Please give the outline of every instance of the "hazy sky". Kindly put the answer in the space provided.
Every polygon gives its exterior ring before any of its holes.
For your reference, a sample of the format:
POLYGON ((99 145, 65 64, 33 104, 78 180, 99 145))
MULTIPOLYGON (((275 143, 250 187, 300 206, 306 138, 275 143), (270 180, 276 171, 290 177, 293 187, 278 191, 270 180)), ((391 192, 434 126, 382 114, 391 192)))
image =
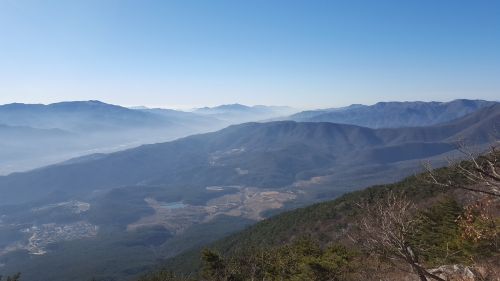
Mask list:
POLYGON ((299 107, 323 107, 391 100, 450 100, 456 98, 477 98, 498 100, 500 96, 500 0, 416 0, 412 1, 392 0, 299 1, 287 0, 181 0, 177 1, 73 0, 50 1, 0 0, 0 103, 20 102, 47 103, 65 100, 80 100, 97 99, 115 104, 184 107, 232 103, 289 105, 299 107))

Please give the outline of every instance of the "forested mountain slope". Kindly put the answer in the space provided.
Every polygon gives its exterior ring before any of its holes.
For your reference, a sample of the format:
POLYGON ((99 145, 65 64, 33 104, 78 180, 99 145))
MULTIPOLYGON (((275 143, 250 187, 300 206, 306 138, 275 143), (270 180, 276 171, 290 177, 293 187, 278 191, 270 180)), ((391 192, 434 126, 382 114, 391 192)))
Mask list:
MULTIPOLYGON (((415 207, 411 212, 404 209, 396 209, 415 217, 414 223, 408 223, 413 232, 400 232, 408 237, 408 247, 412 246, 421 258, 421 264, 429 268, 460 263, 462 267, 469 266, 472 276, 465 280, 495 280, 500 269, 498 258, 500 254, 498 245, 500 221, 498 193, 497 197, 461 188, 460 186, 475 186, 482 181, 470 181, 459 167, 471 167, 472 163, 463 161, 459 166, 444 167, 432 173, 438 181, 451 181, 453 185, 445 187, 435 184, 431 179, 429 172, 410 177, 398 183, 371 187, 364 190, 346 194, 337 199, 294 210, 272 217, 206 247, 211 250, 196 248, 167 261, 163 270, 145 277, 141 281, 177 280, 218 280, 216 276, 229 276, 235 280, 250 280, 254 278, 289 280, 361 280, 418 280, 417 275, 411 273, 411 266, 405 273, 405 262, 395 262, 387 260, 391 256, 390 247, 385 248, 382 258, 365 246, 365 242, 375 238, 367 234, 363 224, 369 219, 382 214, 378 212, 387 204, 404 203, 415 207), (191 279, 184 276, 198 276, 191 279)), ((485 159, 494 159, 500 155, 496 152, 476 159, 479 164, 485 159)), ((500 167, 498 160, 494 160, 494 169, 498 171, 500 167)), ((383 213, 399 218, 400 213, 383 213)), ((388 231, 382 225, 376 231, 388 231)), ((439 270, 434 270, 435 274, 441 274, 439 270)), ((398 224, 406 221, 397 220, 398 224)), ((497 184, 499 179, 493 180, 497 184)))

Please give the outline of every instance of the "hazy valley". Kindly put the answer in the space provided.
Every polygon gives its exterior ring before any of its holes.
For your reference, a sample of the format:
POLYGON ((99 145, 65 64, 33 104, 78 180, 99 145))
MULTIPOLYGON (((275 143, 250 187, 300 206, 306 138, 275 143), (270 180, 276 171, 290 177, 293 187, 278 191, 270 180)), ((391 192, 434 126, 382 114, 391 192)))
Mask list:
MULTIPOLYGON (((395 182, 422 169, 422 161, 430 161, 436 166, 446 165, 445 157, 455 157, 457 140, 466 140, 468 145, 482 150, 499 138, 494 133, 500 121, 500 106, 494 102, 460 100, 439 105, 459 109, 442 123, 425 125, 425 118, 415 127, 415 118, 399 119, 411 122, 387 128, 373 128, 325 122, 274 121, 233 125, 218 131, 185 137, 166 142, 145 145, 107 154, 94 154, 25 172, 0 177, 0 272, 10 273, 21 270, 28 280, 37 276, 43 280, 88 280, 87 271, 101 278, 129 279, 145 273, 164 261, 188 250, 200 247, 270 216, 313 203, 333 199, 343 194, 376 184, 385 184, 395 182), (40 268, 60 267, 69 269, 44 275, 39 273, 40 268), (85 267, 74 266, 84 263, 85 267)), ((210 109, 201 109, 204 114, 180 113, 158 109, 128 109, 117 107, 117 111, 135 114, 156 132, 166 129, 163 118, 175 113, 178 124, 197 124, 197 131, 211 130, 202 126, 205 117, 212 126, 224 112, 207 113, 210 109)), ((108 119, 84 117, 68 112, 61 121, 48 112, 47 128, 37 128, 37 133, 56 138, 56 142, 79 131, 74 128, 95 122, 105 122, 101 126, 121 126, 114 114, 108 119), (61 129, 48 129, 58 123, 61 129)), ((3 120, 22 120, 8 126, 34 125, 33 120, 15 111, 16 117, 8 118, 4 112, 3 120)), ((147 125, 140 123, 125 132, 140 138, 139 142, 153 142, 151 135, 133 133, 147 125)), ((229 123, 242 109, 241 118, 249 118, 247 107, 237 106, 219 126, 229 123)), ((435 109, 436 103, 418 103, 418 108, 430 107, 414 114, 419 117, 435 109)), ((411 103, 396 103, 390 107, 399 114, 412 107, 411 103)), ((381 113, 376 105, 373 109, 374 121, 381 113)), ((83 105, 95 110, 96 101, 83 105)), ((252 117, 258 119, 262 111, 252 117)), ((29 128, 26 134, 35 134, 29 128)), ((113 106, 98 103, 106 108, 113 106)))
POLYGON ((134 147, 144 144, 168 141, 192 134, 217 130, 232 124, 244 121, 256 121, 281 116, 294 110, 286 107, 278 108, 261 106, 256 108, 239 105, 228 105, 222 108, 210 108, 200 109, 189 112, 167 109, 150 109, 145 107, 129 108, 108 104, 98 101, 78 101, 76 102, 64 102, 46 105, 38 104, 9 104, 0 106, 0 174, 24 171, 56 163, 76 157, 96 153, 108 153, 134 147))

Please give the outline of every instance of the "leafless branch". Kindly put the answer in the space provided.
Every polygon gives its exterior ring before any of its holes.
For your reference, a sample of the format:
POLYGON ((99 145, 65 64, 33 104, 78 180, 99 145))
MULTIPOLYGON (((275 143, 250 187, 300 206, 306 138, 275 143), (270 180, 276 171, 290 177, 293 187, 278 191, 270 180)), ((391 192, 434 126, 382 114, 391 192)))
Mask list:
POLYGON ((498 161, 500 154, 500 152, 495 144, 492 145, 489 152, 483 155, 476 153, 463 142, 458 142, 457 149, 466 161, 456 161, 448 160, 450 163, 450 168, 466 179, 466 182, 459 180, 458 181, 451 177, 444 178, 439 178, 430 163, 424 163, 423 167, 426 171, 426 174, 431 183, 442 187, 463 189, 468 191, 480 193, 496 197, 500 197, 500 162, 498 161))
POLYGON ((390 193, 387 198, 377 203, 373 206, 365 206, 367 209, 367 215, 361 219, 360 225, 362 232, 361 244, 367 250, 373 254, 392 260, 396 260, 409 265, 413 272, 419 276, 420 280, 427 281, 428 277, 435 280, 444 281, 443 279, 431 273, 427 270, 419 263, 419 259, 410 242, 411 236, 416 230, 417 222, 415 215, 416 208, 414 204, 405 198, 401 196, 390 193))

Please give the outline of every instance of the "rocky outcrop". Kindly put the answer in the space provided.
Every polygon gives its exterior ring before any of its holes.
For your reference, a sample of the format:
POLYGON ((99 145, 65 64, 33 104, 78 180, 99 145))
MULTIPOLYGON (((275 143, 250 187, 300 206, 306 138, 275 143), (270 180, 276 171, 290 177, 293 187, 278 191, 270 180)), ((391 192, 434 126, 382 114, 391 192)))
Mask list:
POLYGON ((482 279, 477 271, 470 267, 462 265, 456 265, 444 265, 434 269, 430 270, 430 272, 446 280, 461 281, 477 281, 482 279))

